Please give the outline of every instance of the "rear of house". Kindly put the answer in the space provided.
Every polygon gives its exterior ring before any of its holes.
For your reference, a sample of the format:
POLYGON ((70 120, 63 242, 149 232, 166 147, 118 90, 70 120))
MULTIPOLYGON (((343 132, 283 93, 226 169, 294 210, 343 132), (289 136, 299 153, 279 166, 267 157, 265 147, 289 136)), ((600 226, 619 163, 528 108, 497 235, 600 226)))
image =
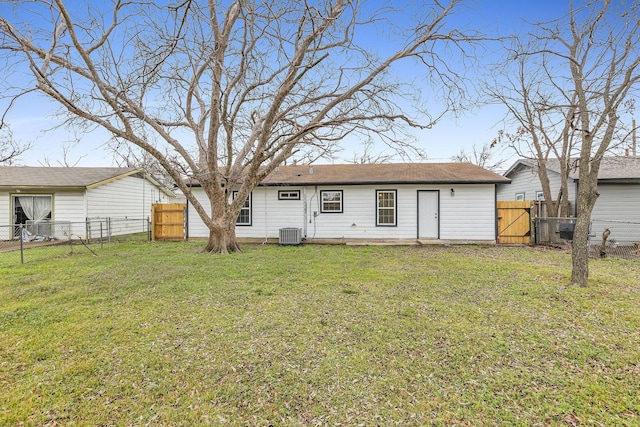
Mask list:
MULTIPOLYGON (((270 240, 279 239, 281 229, 297 229, 303 239, 318 241, 326 240, 383 241, 420 240, 426 241, 495 243, 496 239, 496 184, 510 181, 499 175, 468 163, 453 163, 445 164, 424 163, 408 164, 282 166, 275 171, 252 192, 239 216, 235 234, 240 238, 270 240)), ((188 209, 188 237, 208 237, 208 230, 193 208, 188 209)), ((208 204, 204 192, 195 183, 192 190, 204 206, 208 204)))

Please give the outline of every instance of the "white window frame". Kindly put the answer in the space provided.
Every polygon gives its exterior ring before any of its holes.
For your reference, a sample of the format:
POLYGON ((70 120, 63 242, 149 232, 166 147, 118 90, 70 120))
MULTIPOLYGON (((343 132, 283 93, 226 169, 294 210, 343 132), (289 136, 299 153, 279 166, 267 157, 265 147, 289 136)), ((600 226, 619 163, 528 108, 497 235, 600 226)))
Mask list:
POLYGON ((397 226, 397 190, 376 190, 376 226, 389 227, 393 227, 397 226), (383 194, 393 194, 393 206, 381 206, 381 200, 380 196, 383 194), (392 223, 386 222, 381 222, 381 212, 387 212, 392 211, 392 223))
MULTIPOLYGON (((237 226, 252 226, 252 193, 250 193, 243 205, 239 213, 236 223, 237 226), (243 215, 243 211, 249 220, 246 222, 240 222, 240 219, 243 215)), ((233 191, 232 196, 233 200, 237 198, 238 191, 233 191)))
POLYGON ((525 201, 525 193, 523 192, 519 193, 516 193, 515 196, 515 200, 518 201, 525 201))
POLYGON ((278 200, 300 200, 300 190, 279 190, 278 193, 278 200))
POLYGON ((343 200, 344 196, 343 194, 343 190, 320 190, 321 209, 321 213, 343 213, 343 200), (329 196, 330 195, 339 195, 339 200, 329 199, 325 200, 325 196, 329 196))

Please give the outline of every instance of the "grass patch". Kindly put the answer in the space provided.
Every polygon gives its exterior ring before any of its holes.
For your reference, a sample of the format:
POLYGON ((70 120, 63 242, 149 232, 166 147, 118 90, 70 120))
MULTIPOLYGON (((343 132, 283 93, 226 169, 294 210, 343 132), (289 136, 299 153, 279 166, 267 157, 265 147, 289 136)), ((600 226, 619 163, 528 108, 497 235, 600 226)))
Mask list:
POLYGON ((524 248, 463 246, 451 247, 244 246, 245 253, 214 257, 200 252, 201 244, 136 242, 108 245, 95 256, 86 253, 19 266, 0 266, 0 425, 427 425, 640 425, 640 268, 636 262, 611 258, 590 261, 592 284, 587 288, 569 287, 570 256, 562 252, 524 248))

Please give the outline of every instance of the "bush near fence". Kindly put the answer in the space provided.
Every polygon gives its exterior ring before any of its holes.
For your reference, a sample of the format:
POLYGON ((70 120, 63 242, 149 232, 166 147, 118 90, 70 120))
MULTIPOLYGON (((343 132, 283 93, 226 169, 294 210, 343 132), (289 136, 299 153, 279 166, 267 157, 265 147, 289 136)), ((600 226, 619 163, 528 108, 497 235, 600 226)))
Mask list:
MULTIPOLYGON (((604 230, 609 230, 610 233, 605 244, 605 256, 615 256, 629 259, 636 258, 640 258, 640 223, 608 220, 595 219, 591 221, 589 236, 589 255, 593 257, 601 257, 600 252, 604 230)), ((563 224, 575 224, 576 218, 545 218, 537 217, 535 221, 536 244, 547 245, 568 245, 570 240, 561 238, 560 230, 563 224)))
POLYGON ((0 262, 12 264, 24 263, 40 259, 64 255, 74 252, 88 252, 101 247, 106 243, 118 241, 139 240, 150 240, 150 226, 149 219, 115 218, 91 218, 84 222, 54 221, 32 222, 22 225, 0 225, 0 262))

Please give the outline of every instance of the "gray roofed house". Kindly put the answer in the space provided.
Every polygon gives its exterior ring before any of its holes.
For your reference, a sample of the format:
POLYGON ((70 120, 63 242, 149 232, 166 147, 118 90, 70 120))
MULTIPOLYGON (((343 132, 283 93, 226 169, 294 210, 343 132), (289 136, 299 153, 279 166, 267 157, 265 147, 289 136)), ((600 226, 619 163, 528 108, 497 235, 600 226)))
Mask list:
MULTIPOLYGON (((598 188, 599 196, 591 216, 593 226, 592 235, 599 236, 604 228, 610 228, 612 232, 611 238, 617 241, 640 241, 640 157, 622 156, 605 157, 601 164, 598 177, 598 188)), ((498 200, 540 200, 542 196, 542 189, 538 176, 535 162, 521 158, 503 175, 511 179, 511 184, 498 186, 498 200)), ((577 166, 570 170, 568 182, 568 198, 572 215, 576 214, 575 210, 579 183, 577 166)), ((559 164, 557 159, 550 159, 547 163, 547 169, 550 180, 552 194, 557 194, 560 188, 560 181, 559 164)))
MULTIPOLYGON (((11 231, 16 225, 42 223, 78 223, 97 218, 148 218, 151 213, 151 203, 165 202, 174 196, 173 192, 142 169, 109 167, 0 167, 0 240, 13 239, 11 231)), ((54 234, 55 226, 47 228, 54 234)))

